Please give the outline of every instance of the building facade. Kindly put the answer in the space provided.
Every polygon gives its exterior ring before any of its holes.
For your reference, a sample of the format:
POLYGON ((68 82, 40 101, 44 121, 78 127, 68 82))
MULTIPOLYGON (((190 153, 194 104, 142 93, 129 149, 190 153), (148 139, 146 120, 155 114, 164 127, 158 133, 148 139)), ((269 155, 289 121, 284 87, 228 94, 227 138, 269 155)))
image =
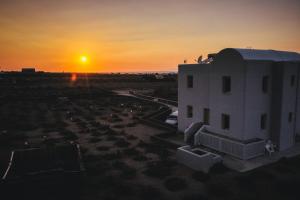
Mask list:
POLYGON ((300 134, 300 54, 292 52, 277 51, 271 50, 237 49, 228 48, 219 52, 209 64, 185 64, 179 65, 178 74, 178 127, 179 131, 185 131, 192 123, 201 122, 205 124, 204 128, 194 133, 194 143, 206 146, 215 150, 229 154, 242 159, 248 159, 263 154, 265 142, 268 140, 275 144, 278 150, 282 150, 292 147, 295 142, 296 134, 300 134))

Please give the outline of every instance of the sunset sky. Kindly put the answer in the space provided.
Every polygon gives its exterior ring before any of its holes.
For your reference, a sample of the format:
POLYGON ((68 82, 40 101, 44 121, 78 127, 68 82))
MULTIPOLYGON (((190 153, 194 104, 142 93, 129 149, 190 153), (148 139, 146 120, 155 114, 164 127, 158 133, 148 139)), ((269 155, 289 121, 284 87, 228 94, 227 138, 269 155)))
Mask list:
POLYGON ((288 50, 300 52, 300 0, 295 0, 0 0, 0 70, 18 70, 25 66, 35 66, 38 70, 62 72, 97 72, 176 71, 178 63, 182 63, 186 59, 191 62, 200 55, 219 51, 223 48, 230 47, 288 50), (83 63, 83 56, 87 57, 83 63))

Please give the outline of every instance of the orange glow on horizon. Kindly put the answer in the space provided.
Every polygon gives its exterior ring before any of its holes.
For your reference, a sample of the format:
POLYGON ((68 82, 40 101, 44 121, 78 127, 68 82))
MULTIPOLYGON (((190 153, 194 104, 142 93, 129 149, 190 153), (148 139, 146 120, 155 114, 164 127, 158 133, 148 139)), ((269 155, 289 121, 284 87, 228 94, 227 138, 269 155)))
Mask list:
POLYGON ((216 53, 225 48, 238 48, 269 49, 300 52, 300 28, 299 24, 300 16, 300 1, 293 0, 255 1, 238 0, 217 1, 195 0, 135 1, 130 0, 118 1, 104 1, 60 0, 58 4, 52 0, 26 0, 26 4, 13 0, 2 2, 0 9, 0 71, 19 71, 24 67, 35 67, 38 71, 57 72, 122 72, 177 71, 177 66, 185 60, 191 63, 201 55, 216 53))
POLYGON ((77 80, 77 74, 73 73, 71 76, 71 81, 74 82, 77 80))

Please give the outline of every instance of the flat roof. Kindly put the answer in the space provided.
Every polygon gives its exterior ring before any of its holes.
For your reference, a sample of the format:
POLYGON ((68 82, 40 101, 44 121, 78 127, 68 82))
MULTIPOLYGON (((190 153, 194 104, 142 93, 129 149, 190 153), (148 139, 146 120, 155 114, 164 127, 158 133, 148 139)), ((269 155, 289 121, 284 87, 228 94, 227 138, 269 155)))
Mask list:
POLYGON ((280 62, 289 61, 300 62, 300 54, 296 52, 282 51, 274 50, 270 50, 252 49, 232 48, 226 48, 228 49, 224 49, 221 51, 228 50, 232 50, 237 52, 242 56, 244 60, 258 60, 271 61, 280 62))

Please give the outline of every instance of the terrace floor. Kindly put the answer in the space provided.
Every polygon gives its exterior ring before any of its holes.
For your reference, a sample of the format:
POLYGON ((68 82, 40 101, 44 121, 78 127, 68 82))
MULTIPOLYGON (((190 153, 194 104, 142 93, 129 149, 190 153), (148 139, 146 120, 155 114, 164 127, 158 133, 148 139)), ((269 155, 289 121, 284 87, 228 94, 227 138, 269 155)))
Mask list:
POLYGON ((300 155, 300 143, 296 143, 293 147, 283 151, 279 152, 275 152, 271 155, 270 156, 266 154, 266 155, 255 158, 248 160, 241 160, 228 155, 224 155, 223 157, 223 161, 225 165, 232 169, 240 172, 244 172, 252 170, 256 168, 262 167, 262 166, 277 162, 279 160, 284 157, 289 158, 299 155, 300 155))

